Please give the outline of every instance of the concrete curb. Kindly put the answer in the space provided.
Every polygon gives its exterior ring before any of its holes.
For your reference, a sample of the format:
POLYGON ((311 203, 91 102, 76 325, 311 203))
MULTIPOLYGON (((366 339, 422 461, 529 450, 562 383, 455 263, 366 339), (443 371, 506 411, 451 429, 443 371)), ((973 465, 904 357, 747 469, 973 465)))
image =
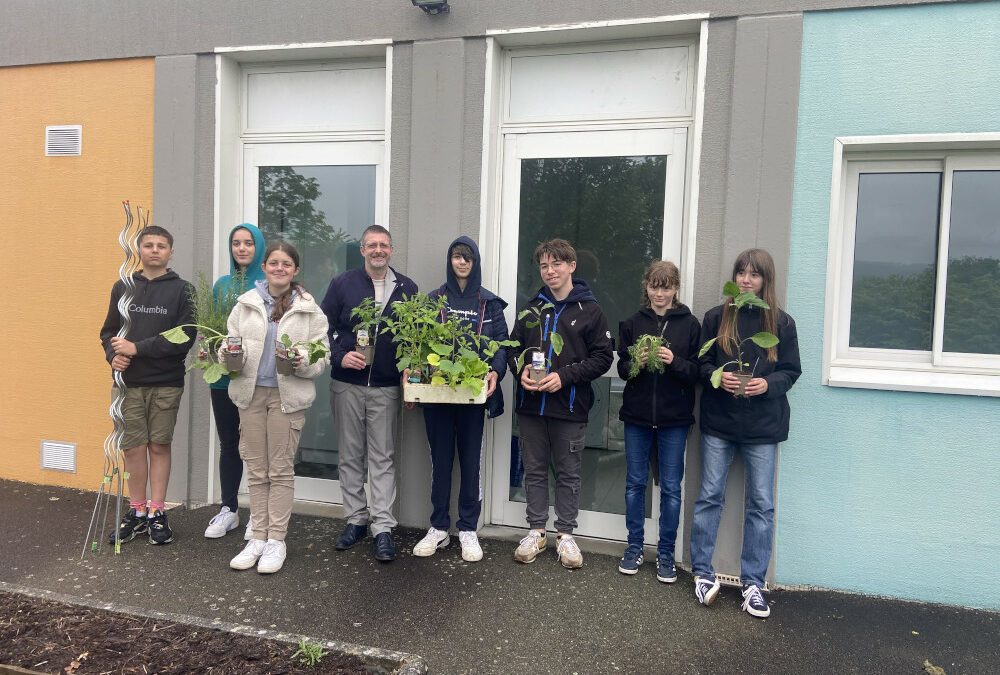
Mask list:
POLYGON ((422 675, 430 671, 422 656, 322 638, 301 635, 237 624, 177 613, 153 611, 113 602, 102 602, 61 593, 0 581, 0 590, 65 604, 149 618, 163 619, 171 622, 283 642, 295 645, 303 638, 320 644, 325 648, 358 657, 367 663, 373 662, 399 675, 422 675))

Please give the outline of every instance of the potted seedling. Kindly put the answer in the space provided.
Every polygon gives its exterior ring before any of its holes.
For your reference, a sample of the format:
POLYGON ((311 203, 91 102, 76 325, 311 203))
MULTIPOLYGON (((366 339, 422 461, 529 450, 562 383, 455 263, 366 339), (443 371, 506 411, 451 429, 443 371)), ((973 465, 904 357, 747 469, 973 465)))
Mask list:
POLYGON ((383 330, 392 333, 397 346, 397 368, 407 376, 403 386, 404 402, 480 404, 486 401, 485 380, 489 372, 488 360, 502 347, 515 346, 515 342, 508 340, 500 342, 476 335, 469 324, 447 314, 445 298, 432 299, 420 292, 393 306, 393 316, 383 330))
MULTIPOLYGON (((545 355, 543 333, 540 329, 538 347, 531 346, 524 349, 520 354, 516 362, 517 373, 520 373, 524 366, 527 354, 531 353, 531 364, 529 368, 529 379, 536 384, 541 382, 547 374, 552 362, 545 355)), ((540 306, 531 306, 521 311, 518 315, 518 320, 531 317, 525 324, 528 329, 541 326, 542 317, 545 311, 555 308, 552 303, 547 302, 540 306)), ((563 347, 563 338, 555 330, 553 325, 548 335, 553 354, 559 355, 563 347)))
MULTIPOLYGON (((198 332, 197 340, 198 350, 187 369, 197 368, 203 371, 203 378, 206 383, 213 384, 226 375, 235 376, 242 368, 243 361, 242 344, 227 344, 227 320, 236 300, 236 292, 230 293, 221 298, 215 295, 212 286, 203 274, 199 274, 196 283, 189 288, 189 295, 194 311, 194 323, 177 326, 161 333, 169 342, 182 345, 190 340, 185 328, 195 328, 198 332), (219 358, 220 346, 223 352, 222 363, 219 358)), ((242 288, 244 274, 241 272, 233 276, 233 288, 242 288)))
POLYGON ((276 367, 277 373, 284 375, 294 375, 295 359, 299 357, 304 358, 311 365, 328 355, 330 351, 327 345, 319 341, 301 341, 293 342, 288 334, 284 334, 275 342, 276 367))
POLYGON ((669 341, 661 336, 645 334, 637 339, 635 343, 628 348, 630 360, 628 375, 628 379, 632 379, 638 376, 641 371, 645 370, 655 374, 664 373, 665 365, 658 355, 660 347, 670 347, 669 341), (646 364, 640 365, 644 356, 646 364))
MULTIPOLYGON (((740 381, 736 396, 745 396, 746 385, 753 376, 753 369, 744 356, 743 347, 748 340, 763 349, 770 349, 779 343, 778 337, 768 331, 762 331, 745 338, 741 337, 738 330, 738 321, 734 321, 732 336, 718 336, 709 340, 703 344, 699 352, 699 358, 705 355, 716 342, 721 340, 735 351, 735 359, 726 362, 712 372, 711 381, 714 388, 720 388, 723 374, 727 366, 735 364, 737 369, 731 373, 740 381)), ((741 293, 735 282, 727 281, 723 289, 723 295, 731 300, 728 304, 736 309, 737 318, 741 309, 747 306, 755 306, 762 309, 770 309, 769 305, 750 291, 741 293)))
POLYGON ((375 302, 374 298, 368 297, 363 300, 361 304, 351 310, 351 318, 356 320, 355 326, 356 334, 356 350, 364 356, 366 366, 372 365, 374 356, 374 343, 378 334, 380 324, 383 318, 383 308, 375 302))

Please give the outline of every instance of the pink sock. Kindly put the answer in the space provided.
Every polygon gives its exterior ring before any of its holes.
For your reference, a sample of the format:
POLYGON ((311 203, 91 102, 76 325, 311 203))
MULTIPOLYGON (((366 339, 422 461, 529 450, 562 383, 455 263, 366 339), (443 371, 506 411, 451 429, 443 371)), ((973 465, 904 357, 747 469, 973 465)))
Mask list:
POLYGON ((146 511, 146 501, 143 499, 136 499, 130 498, 129 503, 129 509, 135 509, 137 513, 144 512, 146 511))
POLYGON ((149 513, 162 512, 165 507, 165 502, 161 501, 155 501, 149 500, 149 513))

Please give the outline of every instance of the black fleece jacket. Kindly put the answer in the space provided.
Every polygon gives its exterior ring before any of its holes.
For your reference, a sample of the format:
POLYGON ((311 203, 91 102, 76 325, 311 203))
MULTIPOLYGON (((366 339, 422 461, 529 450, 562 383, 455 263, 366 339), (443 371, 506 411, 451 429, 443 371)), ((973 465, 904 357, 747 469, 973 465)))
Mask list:
POLYGON ((613 362, 613 347, 607 320, 586 283, 574 278, 573 288, 564 300, 556 302, 547 287, 543 287, 529 305, 539 307, 550 302, 555 306, 542 312, 540 326, 529 327, 525 324, 534 318, 530 315, 516 321, 511 337, 522 346, 508 351, 511 371, 517 384, 515 395, 518 413, 542 416, 586 423, 594 398, 591 382, 607 372, 613 362), (526 391, 520 385, 520 372, 516 366, 517 357, 524 348, 531 348, 525 360, 525 368, 531 364, 531 351, 537 351, 539 343, 551 363, 551 370, 560 376, 562 388, 553 394, 526 391), (561 354, 556 355, 551 347, 551 334, 554 329, 563 339, 564 344, 561 354))
MULTIPOLYGON (((785 312, 778 310, 777 335, 779 339, 777 361, 773 362, 768 360, 766 351, 747 339, 742 350, 754 377, 763 377, 768 383, 768 389, 763 395, 748 397, 736 397, 721 388, 715 389, 711 383, 711 374, 718 367, 737 358, 724 353, 717 341, 700 360, 701 379, 704 385, 700 408, 700 429, 705 433, 734 442, 749 444, 771 444, 788 440, 790 410, 786 394, 801 374, 801 366, 795 321, 785 312)), ((741 309, 737 322, 738 332, 743 339, 763 330, 762 310, 752 306, 741 309)), ((717 336, 724 307, 720 305, 707 312, 702 323, 701 343, 705 342, 717 336)), ((736 370, 736 365, 732 364, 726 367, 727 372, 736 370)))
MULTIPOLYGON (((122 375, 125 386, 159 386, 184 387, 185 357, 190 348, 195 333, 194 329, 185 329, 190 339, 180 346, 165 339, 160 333, 179 325, 193 323, 194 318, 189 289, 191 285, 169 269, 165 274, 150 280, 137 271, 132 276, 135 286, 132 303, 128 306, 132 326, 125 337, 135 344, 137 352, 122 375)), ((120 280, 113 285, 106 319, 99 334, 108 364, 115 358, 110 339, 116 336, 121 326, 121 317, 117 305, 125 290, 125 284, 120 280)))
POLYGON ((699 378, 699 366, 697 360, 700 332, 699 323, 686 305, 679 304, 660 317, 651 308, 643 308, 621 323, 619 328, 618 371, 620 377, 627 380, 623 395, 623 403, 618 418, 628 423, 649 427, 688 426, 694 423, 695 388, 699 378), (667 340, 674 357, 671 363, 665 365, 663 374, 655 374, 643 368, 635 378, 627 379, 631 358, 628 350, 642 335, 660 335, 667 340))

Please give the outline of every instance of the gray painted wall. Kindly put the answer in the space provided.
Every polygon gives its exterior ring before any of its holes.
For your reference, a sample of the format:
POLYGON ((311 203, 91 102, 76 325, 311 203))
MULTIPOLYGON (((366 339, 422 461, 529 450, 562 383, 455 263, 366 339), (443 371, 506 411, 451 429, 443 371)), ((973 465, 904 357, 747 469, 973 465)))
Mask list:
POLYGON ((174 2, 136 2, 129 0, 6 0, 0 4, 0 65, 202 53, 211 52, 217 47, 390 38, 398 42, 481 36, 490 30, 640 17, 649 17, 706 12, 715 18, 898 4, 928 4, 928 0, 743 0, 631 0, 627 3, 604 0, 562 0, 553 3, 534 0, 451 0, 452 13, 431 18, 412 6, 408 0, 290 0, 248 3, 244 0, 181 0, 174 2))

